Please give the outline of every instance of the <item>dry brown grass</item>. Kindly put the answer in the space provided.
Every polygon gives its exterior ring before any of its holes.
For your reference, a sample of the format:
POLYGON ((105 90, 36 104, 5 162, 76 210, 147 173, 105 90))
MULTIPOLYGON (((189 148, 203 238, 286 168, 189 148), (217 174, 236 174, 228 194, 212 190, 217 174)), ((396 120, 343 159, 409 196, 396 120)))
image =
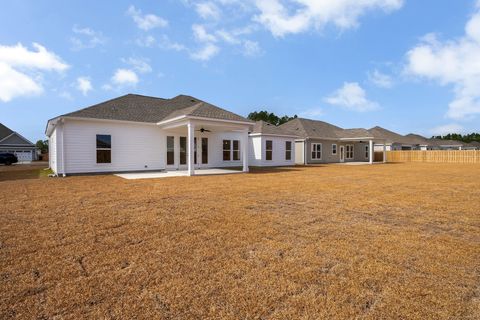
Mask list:
POLYGON ((480 319, 480 167, 476 165, 414 164, 393 164, 360 167, 340 166, 311 167, 249 174, 129 181, 112 176, 94 176, 0 182, 0 318, 123 319, 352 319, 480 319))

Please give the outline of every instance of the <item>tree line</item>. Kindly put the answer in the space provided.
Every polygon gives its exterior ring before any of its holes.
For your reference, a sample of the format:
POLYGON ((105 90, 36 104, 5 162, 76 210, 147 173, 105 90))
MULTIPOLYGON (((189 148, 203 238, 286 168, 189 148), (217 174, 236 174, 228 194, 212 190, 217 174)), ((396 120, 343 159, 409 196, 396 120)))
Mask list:
POLYGON ((449 133, 451 134, 437 136, 433 136, 432 138, 446 140, 453 140, 465 142, 467 143, 475 141, 480 142, 480 133, 476 133, 466 134, 465 135, 454 133, 449 133))

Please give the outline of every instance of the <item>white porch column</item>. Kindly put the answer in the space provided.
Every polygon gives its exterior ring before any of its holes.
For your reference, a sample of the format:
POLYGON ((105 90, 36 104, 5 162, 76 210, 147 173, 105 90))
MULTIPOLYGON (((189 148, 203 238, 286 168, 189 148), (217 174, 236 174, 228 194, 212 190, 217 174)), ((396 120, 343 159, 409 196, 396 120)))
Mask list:
POLYGON ((187 145, 188 150, 187 155, 188 171, 188 175, 192 177, 195 173, 194 166, 194 139, 195 127, 194 123, 193 123, 189 121, 187 125, 188 132, 187 145))
POLYGON ((369 163, 372 164, 373 164, 374 149, 373 144, 373 140, 369 140, 369 163))
POLYGON ((249 140, 248 131, 246 131, 242 133, 242 146, 243 172, 249 172, 249 147, 249 140))
POLYGON ((387 162, 386 155, 386 144, 384 141, 383 146, 383 163, 386 163, 387 162))

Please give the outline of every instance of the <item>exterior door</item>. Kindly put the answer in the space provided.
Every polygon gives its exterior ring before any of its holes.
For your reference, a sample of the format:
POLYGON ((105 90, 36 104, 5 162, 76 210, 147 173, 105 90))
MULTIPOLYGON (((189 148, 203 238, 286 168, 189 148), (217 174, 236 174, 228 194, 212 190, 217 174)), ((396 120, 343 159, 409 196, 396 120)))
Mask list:
POLYGON ((345 160, 345 148, 344 146, 340 146, 340 161, 342 164, 345 160))
POLYGON ((166 146, 167 146, 166 162, 166 166, 168 169, 172 169, 176 168, 175 157, 175 137, 173 136, 167 136, 166 146))
POLYGON ((201 160, 200 158, 201 167, 207 167, 208 165, 209 158, 208 149, 208 138, 204 137, 202 137, 201 140, 201 147, 200 145, 201 151, 201 160))

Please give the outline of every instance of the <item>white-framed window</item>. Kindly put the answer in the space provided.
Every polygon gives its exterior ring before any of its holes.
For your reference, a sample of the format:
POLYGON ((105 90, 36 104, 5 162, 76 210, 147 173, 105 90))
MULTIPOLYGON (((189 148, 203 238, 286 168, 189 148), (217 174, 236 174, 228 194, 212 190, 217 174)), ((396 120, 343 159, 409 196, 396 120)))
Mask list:
POLYGON ((336 155, 337 153, 337 144, 332 144, 332 155, 336 155))
POLYGON ((271 140, 266 140, 266 155, 265 159, 268 161, 272 161, 273 159, 273 141, 271 140))
POLYGON ((240 141, 238 140, 234 140, 232 141, 233 149, 233 161, 239 161, 240 159, 240 141))
POLYGON ((313 143, 311 146, 312 159, 315 160, 321 160, 322 158, 322 144, 320 143, 313 143))
POLYGON ((286 141, 285 144, 285 160, 289 161, 290 159, 291 161, 292 146, 292 142, 290 141, 286 141))
POLYGON ((96 137, 96 163, 98 164, 107 163, 111 163, 111 135, 97 134, 96 137))
POLYGON ((240 159, 240 141, 238 140, 223 140, 223 161, 239 161, 240 159))
POLYGON ((365 148, 365 158, 368 159, 369 157, 369 145, 366 145, 365 148))
POLYGON ((352 145, 346 145, 346 159, 353 159, 354 157, 354 146, 352 145))

